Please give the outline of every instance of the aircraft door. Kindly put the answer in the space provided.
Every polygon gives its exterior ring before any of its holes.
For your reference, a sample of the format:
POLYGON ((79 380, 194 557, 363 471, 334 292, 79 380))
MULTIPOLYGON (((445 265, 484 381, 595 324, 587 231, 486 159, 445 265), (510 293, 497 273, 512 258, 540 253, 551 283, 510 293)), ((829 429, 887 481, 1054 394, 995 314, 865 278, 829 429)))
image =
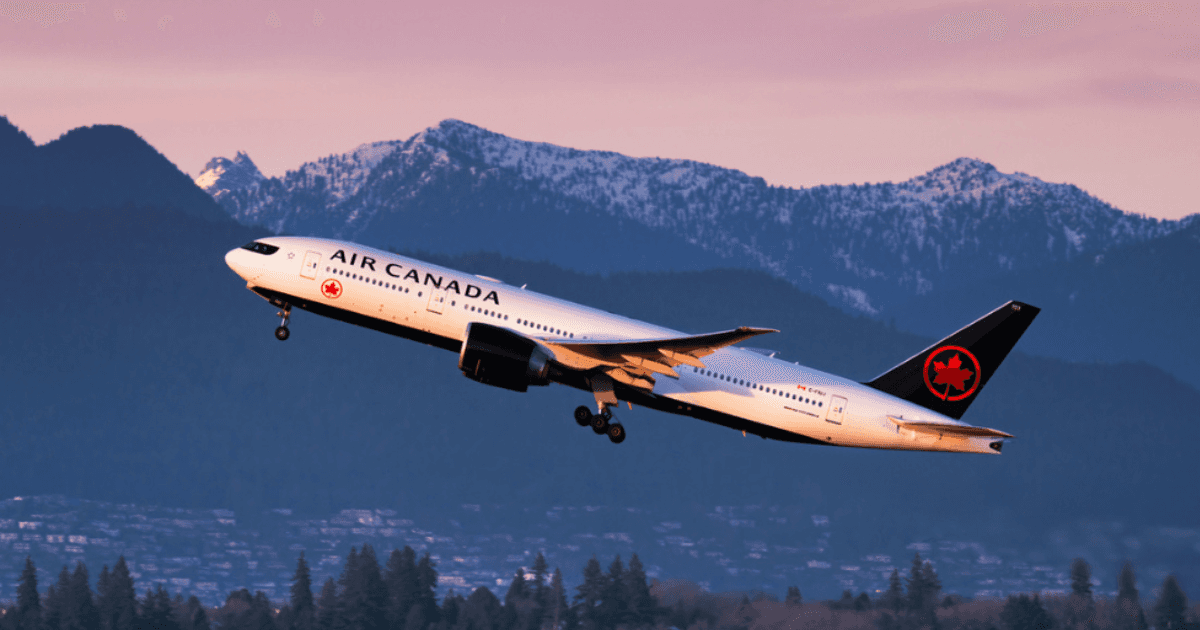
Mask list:
POLYGON ((839 396, 832 396, 826 419, 829 422, 840 425, 842 422, 847 402, 846 398, 839 396))
POLYGON ((320 252, 307 251, 304 258, 302 268, 300 272, 301 277, 315 280, 321 256, 320 252))
POLYGON ((447 295, 447 290, 443 289, 433 289, 431 293, 427 307, 427 311, 437 314, 442 314, 447 295))

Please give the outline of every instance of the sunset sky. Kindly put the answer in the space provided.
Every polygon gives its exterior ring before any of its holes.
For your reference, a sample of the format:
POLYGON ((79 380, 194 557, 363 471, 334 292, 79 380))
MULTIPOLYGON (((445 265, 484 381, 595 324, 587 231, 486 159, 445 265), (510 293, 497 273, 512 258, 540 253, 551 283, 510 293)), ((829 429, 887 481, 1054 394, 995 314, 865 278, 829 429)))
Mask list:
POLYGON ((193 177, 209 158, 246 150, 267 176, 368 141, 403 139, 446 118, 456 118, 517 138, 632 155, 695 159, 745 171, 779 185, 800 186, 905 180, 962 155, 1051 181, 1073 183, 1124 210, 1170 219, 1200 211, 1200 4, 1193 2, 974 3, 907 0, 885 2, 657 1, 329 2, 322 0, 106 0, 74 4, 0 1, 0 112, 42 144, 80 125, 108 123, 131 127, 193 177))

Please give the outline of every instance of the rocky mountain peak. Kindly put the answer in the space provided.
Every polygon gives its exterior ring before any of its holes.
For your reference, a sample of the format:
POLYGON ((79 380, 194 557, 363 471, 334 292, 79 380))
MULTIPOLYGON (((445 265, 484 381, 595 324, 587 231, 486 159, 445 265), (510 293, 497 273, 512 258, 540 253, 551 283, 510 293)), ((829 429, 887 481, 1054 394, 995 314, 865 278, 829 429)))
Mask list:
POLYGON ((205 170, 193 180, 201 188, 215 197, 224 192, 252 187, 262 181, 264 177, 248 155, 243 151, 238 151, 233 160, 222 157, 216 157, 212 159, 205 165, 205 170))

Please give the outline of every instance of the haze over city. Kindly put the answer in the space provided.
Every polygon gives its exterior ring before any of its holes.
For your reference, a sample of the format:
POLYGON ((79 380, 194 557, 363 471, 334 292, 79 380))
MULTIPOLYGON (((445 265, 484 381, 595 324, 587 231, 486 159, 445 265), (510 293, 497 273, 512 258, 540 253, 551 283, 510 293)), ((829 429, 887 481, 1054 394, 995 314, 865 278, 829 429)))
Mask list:
POLYGON ((1194 3, 1102 3, 1038 4, 983 2, 801 3, 622 2, 573 7, 541 2, 370 3, 336 4, 128 1, 77 4, 0 3, 0 81, 4 114, 42 144, 77 126, 106 123, 130 126, 193 177, 212 156, 248 151, 267 177, 370 141, 406 138, 451 116, 521 139, 642 156, 686 158, 742 170, 776 185, 800 186, 905 180, 961 156, 983 159, 1004 172, 1024 171, 1047 181, 1072 183, 1123 210, 1174 219, 1197 211, 1192 179, 1200 159, 1200 126, 1193 124, 1200 105, 1200 12, 1194 3))

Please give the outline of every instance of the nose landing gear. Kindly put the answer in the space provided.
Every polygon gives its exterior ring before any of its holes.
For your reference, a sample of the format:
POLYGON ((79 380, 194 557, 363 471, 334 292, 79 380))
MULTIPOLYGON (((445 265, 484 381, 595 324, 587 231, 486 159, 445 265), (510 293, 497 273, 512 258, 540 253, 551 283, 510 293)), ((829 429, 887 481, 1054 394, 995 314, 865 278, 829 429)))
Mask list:
POLYGON ((611 409, 608 405, 603 405, 600 414, 593 414, 587 406, 579 406, 574 413, 575 422, 581 427, 590 426, 597 435, 607 435, 613 443, 622 443, 626 436, 626 432, 622 424, 614 421, 611 409))
POLYGON ((290 335, 288 325, 290 317, 291 305, 289 304, 284 304, 281 310, 277 314, 281 319, 281 324, 275 330, 275 336, 278 340, 283 341, 287 340, 290 335))

